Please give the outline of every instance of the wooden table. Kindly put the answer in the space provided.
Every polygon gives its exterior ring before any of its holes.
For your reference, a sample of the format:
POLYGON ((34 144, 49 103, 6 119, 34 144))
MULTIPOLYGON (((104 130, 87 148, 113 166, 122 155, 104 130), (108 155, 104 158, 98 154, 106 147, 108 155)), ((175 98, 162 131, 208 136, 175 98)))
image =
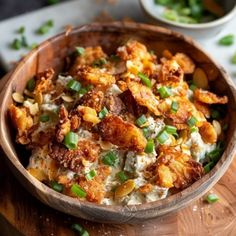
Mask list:
POLYGON ((74 223, 78 223, 85 227, 91 235, 121 236, 146 235, 144 236, 157 235, 205 235, 222 235, 226 236, 231 235, 236 235, 236 159, 231 165, 229 169, 222 179, 217 184, 212 191, 220 197, 220 201, 213 204, 206 204, 203 199, 200 199, 184 209, 173 215, 159 219, 148 221, 138 225, 116 225, 95 223, 72 217, 54 210, 44 205, 29 194, 18 182, 12 175, 2 158, 4 154, 0 151, 0 235, 7 236, 16 236, 20 235, 35 236, 58 236, 65 235, 67 236, 76 235, 69 227, 74 223))

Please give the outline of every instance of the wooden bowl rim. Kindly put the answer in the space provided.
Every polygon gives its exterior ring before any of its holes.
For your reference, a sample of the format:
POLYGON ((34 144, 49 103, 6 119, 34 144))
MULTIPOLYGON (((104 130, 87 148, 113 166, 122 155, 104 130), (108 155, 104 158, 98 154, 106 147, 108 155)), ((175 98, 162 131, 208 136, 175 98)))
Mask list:
MULTIPOLYGON (((2 100, 0 114, 0 139, 2 147, 8 159, 25 180, 32 185, 46 197, 50 195, 58 201, 62 203, 68 204, 78 208, 96 209, 107 212, 114 213, 118 211, 122 213, 133 211, 143 212, 150 209, 159 207, 163 214, 171 212, 172 208, 182 208, 184 205, 201 196, 219 180, 228 168, 234 156, 236 150, 236 146, 234 141, 236 137, 236 129, 234 129, 232 137, 230 139, 226 149, 220 160, 214 168, 207 174, 187 188, 180 192, 163 199, 153 202, 140 204, 140 205, 117 206, 103 205, 77 199, 58 193, 36 179, 24 168, 11 148, 7 139, 5 130, 6 124, 3 122, 5 114, 2 108, 6 102, 6 98, 12 93, 12 83, 18 72, 31 57, 48 45, 49 42, 53 42, 62 38, 60 37, 66 37, 64 32, 57 35, 44 42, 29 53, 26 57, 22 59, 11 74, 8 82, 5 86, 1 94, 2 100), (202 195, 197 190, 202 189, 202 195), (222 172, 217 176, 219 170, 222 172)), ((82 32, 98 32, 105 28, 109 32, 113 32, 115 31, 122 32, 122 29, 129 30, 143 30, 147 32, 157 32, 177 38, 188 44, 190 44, 207 56, 210 60, 220 71, 222 76, 228 85, 233 95, 234 100, 236 104, 236 89, 231 79, 224 69, 195 42, 189 37, 184 36, 181 34, 165 28, 145 24, 129 22, 114 22, 110 23, 95 23, 83 25, 75 28, 68 34, 78 34, 82 32)))

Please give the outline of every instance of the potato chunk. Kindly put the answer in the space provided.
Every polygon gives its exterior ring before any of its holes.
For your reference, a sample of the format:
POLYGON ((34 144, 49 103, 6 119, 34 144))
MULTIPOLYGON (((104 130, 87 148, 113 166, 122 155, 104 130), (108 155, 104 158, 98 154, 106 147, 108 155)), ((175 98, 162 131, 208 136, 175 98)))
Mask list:
POLYGON ((140 152, 143 151, 147 143, 147 142, 141 130, 134 125, 130 123, 126 122, 119 117, 117 116, 106 116, 98 125, 98 132, 101 136, 104 141, 108 141, 115 145, 116 145, 121 148, 127 149, 140 152))

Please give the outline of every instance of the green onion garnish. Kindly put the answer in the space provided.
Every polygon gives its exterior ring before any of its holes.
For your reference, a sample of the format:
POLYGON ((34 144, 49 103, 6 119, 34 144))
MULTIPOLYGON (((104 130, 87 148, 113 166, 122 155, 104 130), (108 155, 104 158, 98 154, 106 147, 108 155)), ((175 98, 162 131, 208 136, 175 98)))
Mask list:
POLYGON ((170 96, 171 96, 171 92, 170 88, 166 87, 167 86, 163 86, 159 88, 158 91, 161 97, 162 98, 166 98, 170 96))
POLYGON ((232 45, 234 42, 234 35, 232 34, 228 34, 230 35, 227 35, 220 39, 218 43, 221 45, 228 46, 232 45))
POLYGON ((82 88, 77 92, 81 95, 83 95, 87 93, 89 91, 85 88, 82 88))
POLYGON ((39 45, 37 43, 33 43, 30 45, 30 49, 33 49, 37 47, 39 45))
POLYGON ((197 128, 199 127, 193 126, 191 127, 190 128, 190 133, 198 132, 199 129, 197 128))
POLYGON ((81 198, 85 198, 87 194, 84 190, 85 189, 83 189, 77 184, 73 184, 71 188, 71 191, 77 196, 81 198))
POLYGON ((50 184, 51 188, 56 191, 58 192, 62 192, 64 187, 63 186, 63 185, 58 183, 55 181, 51 181, 50 184))
POLYGON ((221 156, 222 152, 222 150, 218 148, 215 149, 207 154, 207 157, 211 159, 210 160, 214 162, 215 163, 218 161, 221 156))
POLYGON ((217 110, 212 109, 211 112, 211 118, 217 120, 221 118, 220 112, 217 110))
POLYGON ((176 134, 177 132, 177 128, 173 126, 167 125, 165 127, 165 131, 169 134, 176 134))
POLYGON ((210 203, 214 203, 218 201, 219 199, 219 197, 215 194, 209 194, 206 198, 207 202, 210 203))
POLYGON ((188 126, 193 127, 191 126, 195 126, 197 122, 197 119, 196 118, 192 116, 192 117, 189 118, 187 122, 188 126))
POLYGON ((95 67, 101 67, 107 63, 107 60, 105 58, 102 58, 95 60, 92 65, 95 67))
POLYGON ((93 179, 96 175, 96 171, 95 170, 91 170, 90 172, 85 175, 87 176, 85 176, 87 180, 89 180, 93 179))
POLYGON ((25 27, 23 26, 21 26, 17 31, 18 34, 24 34, 25 30, 25 27))
POLYGON ((37 31, 37 33, 43 35, 49 32, 49 31, 54 25, 54 24, 53 20, 49 20, 42 25, 41 26, 37 31))
POLYGON ((71 227, 71 229, 78 233, 79 233, 80 236, 89 236, 89 234, 83 227, 78 224, 73 224, 71 227))
POLYGON ((197 87, 195 84, 191 84, 189 88, 190 88, 190 90, 194 91, 195 89, 196 91, 197 87))
POLYGON ((30 90, 28 91, 33 92, 35 88, 36 84, 36 82, 34 78, 30 79, 27 83, 27 90, 30 90))
POLYGON ((21 41, 22 47, 26 47, 27 48, 29 46, 26 38, 23 34, 21 37, 21 41))
POLYGON ((148 140, 148 141, 144 150, 145 153, 152 153, 154 150, 155 144, 154 146, 154 141, 152 140, 148 140))
POLYGON ((158 134, 158 135, 156 139, 157 139, 157 140, 160 144, 164 144, 169 138, 169 134, 164 130, 162 131, 158 134))
POLYGON ((50 5, 56 4, 60 2, 60 0, 47 0, 47 3, 50 5))
POLYGON ((210 171, 214 166, 215 165, 214 162, 210 162, 204 166, 204 171, 205 173, 209 173, 210 171))
POLYGON ((75 133, 71 131, 65 135, 64 142, 65 146, 69 149, 75 149, 77 148, 78 140, 78 135, 75 133))
POLYGON ((14 40, 11 45, 11 48, 17 50, 21 49, 22 45, 22 44, 21 40, 18 39, 14 39, 14 40))
POLYGON ((76 47, 76 51, 79 56, 83 55, 85 50, 83 47, 76 47))
POLYGON ((44 123, 44 122, 48 122, 50 119, 49 115, 44 114, 40 116, 39 119, 40 121, 44 123))
POLYGON ((112 151, 108 152, 102 159, 102 161, 105 165, 114 166, 118 163, 119 160, 116 154, 117 153, 115 153, 112 151))
POLYGON ((142 127, 147 121, 147 119, 145 115, 141 115, 136 121, 136 124, 140 127, 142 127))
POLYGON ((179 105, 177 101, 173 101, 171 105, 171 112, 176 113, 178 111, 179 107, 179 105))
POLYGON ((148 134, 148 130, 149 131, 147 127, 145 127, 141 130, 143 131, 143 135, 147 138, 148 134))
POLYGON ((151 80, 150 81, 149 77, 144 74, 140 72, 137 74, 138 76, 141 80, 143 84, 150 88, 152 87, 151 80))
POLYGON ((121 171, 116 174, 116 175, 122 183, 128 180, 128 176, 123 172, 125 171, 121 171))
POLYGON ((72 80, 69 81, 66 86, 68 86, 66 87, 74 91, 79 92, 81 88, 81 84, 77 81, 72 79, 72 80))
POLYGON ((109 113, 106 107, 103 107, 103 108, 99 113, 98 115, 100 119, 102 119, 109 113))
POLYGON ((234 64, 236 64, 236 53, 232 56, 231 61, 231 63, 234 64))

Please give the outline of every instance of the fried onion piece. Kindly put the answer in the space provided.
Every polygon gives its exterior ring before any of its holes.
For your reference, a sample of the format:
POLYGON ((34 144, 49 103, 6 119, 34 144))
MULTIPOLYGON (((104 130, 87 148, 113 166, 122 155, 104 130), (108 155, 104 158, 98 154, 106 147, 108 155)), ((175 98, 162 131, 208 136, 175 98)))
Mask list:
POLYGON ((183 53, 176 53, 174 57, 172 59, 176 61, 180 66, 186 75, 187 74, 191 74, 193 73, 195 69, 195 65, 193 61, 190 57, 183 53))
POLYGON ((194 99, 203 103, 208 104, 224 104, 228 103, 228 97, 226 96, 220 97, 217 95, 211 92, 200 89, 196 89, 194 92, 194 99))
POLYGON ((193 160, 189 155, 185 154, 180 151, 178 151, 172 147, 165 146, 161 146, 159 150, 159 155, 157 159, 156 166, 157 183, 162 187, 170 188, 174 187, 178 189, 183 189, 190 185, 194 182, 199 179, 203 176, 203 168, 201 164, 193 160))
POLYGON ((173 83, 178 83, 183 81, 184 73, 184 72, 180 65, 174 60, 167 60, 162 66, 159 77, 157 79, 158 82, 161 83, 165 84, 170 85, 173 83))
POLYGON ((55 160, 62 166, 71 170, 77 173, 79 173, 84 169, 84 165, 83 163, 87 161, 90 162, 94 162, 98 159, 100 152, 100 146, 92 141, 88 140, 80 140, 77 146, 78 146, 76 150, 71 150, 67 149, 64 145, 56 143, 52 143, 50 147, 49 154, 50 157, 55 160))
POLYGON ((74 76, 80 80, 83 83, 90 85, 98 86, 107 88, 108 87, 116 82, 115 77, 110 74, 107 73, 102 71, 100 68, 94 67, 85 66, 81 67, 77 70, 75 75, 74 76))
POLYGON ((160 115, 160 111, 158 109, 159 102, 156 98, 151 89, 139 83, 133 81, 128 83, 128 87, 132 94, 134 98, 139 105, 147 107, 148 109, 156 115, 158 116, 160 115))
POLYGON ((112 116, 106 116, 98 125, 98 132, 101 136, 104 141, 108 141, 115 145, 119 146, 121 148, 127 149, 140 152, 143 151, 147 143, 147 142, 141 130, 134 125, 121 119, 120 117, 111 115, 112 116))
POLYGON ((204 122, 200 128, 199 129, 199 133, 201 134, 202 138, 205 143, 210 143, 212 144, 217 142, 217 133, 213 126, 213 125, 208 122, 204 122))

